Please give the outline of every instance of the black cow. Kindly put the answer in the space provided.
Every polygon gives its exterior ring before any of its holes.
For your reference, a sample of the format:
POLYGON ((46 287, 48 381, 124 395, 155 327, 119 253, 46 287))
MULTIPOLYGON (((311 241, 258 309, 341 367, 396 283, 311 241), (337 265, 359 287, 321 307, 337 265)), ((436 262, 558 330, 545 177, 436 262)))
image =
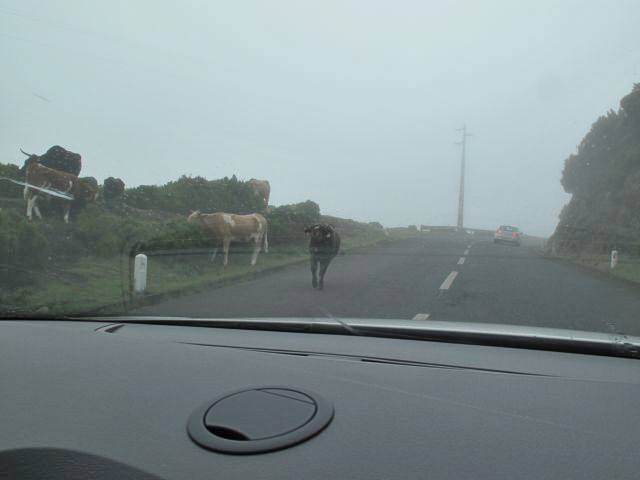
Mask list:
POLYGON ((55 170, 69 173, 73 175, 78 176, 81 170, 82 164, 81 155, 67 150, 57 145, 50 148, 42 155, 36 155, 25 152, 21 149, 21 152, 25 155, 29 157, 21 170, 26 171, 27 163, 30 159, 34 158, 42 165, 55 170))
POLYGON ((312 287, 322 290, 324 286, 324 278, 327 268, 334 257, 339 254, 340 244, 340 237, 332 225, 322 224, 317 224, 305 228, 304 232, 310 236, 309 246, 312 278, 312 287), (320 267, 319 280, 317 275, 318 267, 320 267))

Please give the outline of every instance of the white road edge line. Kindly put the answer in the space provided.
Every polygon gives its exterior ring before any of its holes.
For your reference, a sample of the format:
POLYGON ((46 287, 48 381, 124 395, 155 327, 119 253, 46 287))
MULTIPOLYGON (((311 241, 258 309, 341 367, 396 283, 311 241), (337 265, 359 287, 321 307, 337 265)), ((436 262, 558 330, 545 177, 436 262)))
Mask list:
POLYGON ((447 277, 442 284, 439 289, 442 290, 447 290, 450 288, 458 274, 458 272, 456 271, 452 271, 447 277))
POLYGON ((419 313, 415 315, 412 320, 427 320, 430 318, 430 314, 428 313, 419 313))
POLYGON ((462 257, 458 260, 457 264, 460 265, 464 264, 466 257, 462 257))
POLYGON ((469 249, 466 249, 463 254, 464 255, 468 255, 469 253, 469 249))

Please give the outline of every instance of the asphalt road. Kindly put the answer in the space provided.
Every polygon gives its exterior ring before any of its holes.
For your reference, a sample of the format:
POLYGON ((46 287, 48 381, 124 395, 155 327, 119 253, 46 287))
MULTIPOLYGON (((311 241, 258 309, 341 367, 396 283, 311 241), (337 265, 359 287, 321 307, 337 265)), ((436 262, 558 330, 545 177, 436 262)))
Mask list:
POLYGON ((494 244, 491 237, 472 236, 466 233, 426 233, 419 237, 337 257, 328 269, 324 291, 313 290, 308 265, 296 265, 253 280, 182 297, 139 309, 131 313, 149 315, 204 317, 339 317, 468 321, 543 326, 640 335, 640 289, 573 265, 548 260, 538 255, 531 240, 519 247, 494 244))

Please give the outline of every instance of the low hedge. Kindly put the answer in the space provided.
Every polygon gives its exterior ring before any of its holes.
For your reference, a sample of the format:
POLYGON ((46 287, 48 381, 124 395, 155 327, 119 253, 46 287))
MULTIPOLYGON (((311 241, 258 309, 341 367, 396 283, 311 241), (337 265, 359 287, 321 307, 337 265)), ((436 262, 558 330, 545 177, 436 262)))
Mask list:
MULTIPOLYGON (((23 186, 4 180, 0 180, 0 196, 2 197, 15 198, 22 197, 24 188, 23 186)), ((17 165, 11 164, 4 164, 0 163, 0 177, 4 177, 14 179, 20 181, 24 181, 24 176, 17 165)))

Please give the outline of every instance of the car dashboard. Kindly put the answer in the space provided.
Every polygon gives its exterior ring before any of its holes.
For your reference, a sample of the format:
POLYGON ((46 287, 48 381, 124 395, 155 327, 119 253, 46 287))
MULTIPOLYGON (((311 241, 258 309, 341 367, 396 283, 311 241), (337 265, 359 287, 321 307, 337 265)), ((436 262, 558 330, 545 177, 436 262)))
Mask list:
POLYGON ((637 478, 640 468, 640 362, 635 359, 440 342, 355 336, 85 321, 0 321, 0 478, 282 479, 371 479, 637 478), (263 445, 263 450, 225 451, 223 447, 202 445, 190 429, 191 420, 205 437, 207 432, 224 437, 230 446, 278 436, 273 433, 306 428, 324 409, 324 422, 288 443, 263 445), (232 396, 235 400, 218 414, 209 408, 232 396), (210 428, 209 421, 221 427, 210 428))

